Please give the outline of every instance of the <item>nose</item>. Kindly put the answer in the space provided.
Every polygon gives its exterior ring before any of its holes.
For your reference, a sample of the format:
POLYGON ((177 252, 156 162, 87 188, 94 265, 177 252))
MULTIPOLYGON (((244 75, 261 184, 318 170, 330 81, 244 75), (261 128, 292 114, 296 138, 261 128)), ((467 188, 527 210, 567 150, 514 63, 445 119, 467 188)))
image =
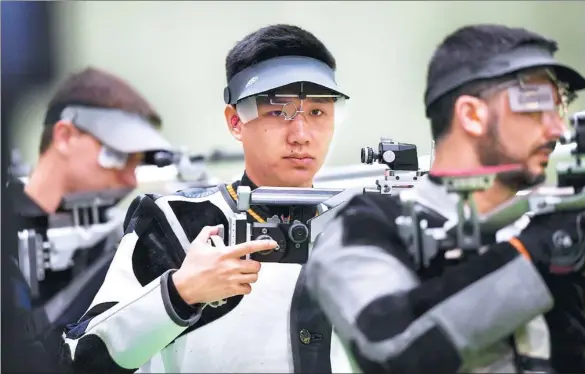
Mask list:
POLYGON ((547 113, 544 116, 544 123, 545 135, 548 139, 555 140, 560 138, 567 130, 564 118, 557 114, 547 113))
POLYGON ((310 140, 310 133, 308 128, 308 124, 304 116, 304 113, 297 113, 297 115, 292 119, 288 125, 289 129, 287 141, 291 144, 298 144, 302 145, 307 144, 310 140))

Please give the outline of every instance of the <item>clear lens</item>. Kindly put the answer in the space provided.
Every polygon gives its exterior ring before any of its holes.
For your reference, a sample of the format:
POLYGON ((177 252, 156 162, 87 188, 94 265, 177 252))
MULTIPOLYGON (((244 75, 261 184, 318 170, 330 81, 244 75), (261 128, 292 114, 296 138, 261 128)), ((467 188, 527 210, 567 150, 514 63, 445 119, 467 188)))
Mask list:
POLYGON ((120 170, 124 168, 128 161, 129 155, 125 153, 119 152, 110 148, 103 145, 98 156, 98 164, 102 167, 108 169, 116 169, 120 170))
POLYGON ((555 87, 550 84, 525 84, 509 87, 508 90, 509 103, 512 111, 517 112, 541 113, 541 120, 544 125, 549 126, 561 126, 566 119, 569 99, 561 87, 555 87))
MULTIPOLYGON (((297 108, 296 104, 292 101, 287 103, 282 104, 282 108, 280 113, 279 114, 287 120, 291 120, 295 118, 298 113, 303 113, 302 104, 303 104, 301 101, 301 107, 297 108)), ((280 104, 272 104, 277 106, 280 104)))
POLYGON ((553 71, 549 69, 543 69, 539 68, 537 69, 528 71, 518 75, 517 79, 506 81, 484 90, 479 93, 479 97, 485 98, 496 92, 505 89, 508 91, 509 104, 512 111, 516 112, 543 113, 543 122, 547 123, 551 121, 566 120, 568 109, 568 105, 577 97, 574 93, 569 91, 567 84, 559 81, 553 71), (544 73, 550 79, 551 83, 546 83, 534 84, 525 82, 532 74, 544 73))

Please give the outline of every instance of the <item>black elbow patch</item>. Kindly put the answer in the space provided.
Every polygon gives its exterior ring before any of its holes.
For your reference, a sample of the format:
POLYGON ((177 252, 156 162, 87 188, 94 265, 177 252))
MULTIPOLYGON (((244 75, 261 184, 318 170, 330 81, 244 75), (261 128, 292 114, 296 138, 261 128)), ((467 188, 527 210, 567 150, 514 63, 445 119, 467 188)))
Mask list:
POLYGON ((395 373, 422 374, 434 373, 435 374, 452 374, 458 371, 462 363, 461 359, 456 349, 448 338, 438 327, 430 329, 416 339, 396 356, 394 356, 381 363, 370 360, 363 356, 354 341, 350 346, 357 362, 364 374, 395 373))
MULTIPOLYGON (((118 374, 124 374, 133 373, 139 368, 129 369, 122 368, 114 361, 109 354, 105 343, 96 335, 87 335, 79 340, 75 354, 75 360, 72 361, 71 366, 73 372, 77 374, 95 374, 99 373, 118 374)), ((66 355, 67 351, 62 353, 66 355)), ((70 351, 68 356, 71 356, 70 351)))
POLYGON ((369 341, 375 342, 379 342, 397 335, 405 331, 418 317, 411 309, 410 304, 410 300, 407 293, 399 293, 397 294, 387 295, 376 299, 366 306, 357 317, 356 324, 359 329, 369 341))
POLYGON ((425 374, 429 373, 442 374, 449 374, 456 373, 461 366, 462 362, 457 350, 449 338, 441 331, 439 327, 435 326, 420 336, 394 359, 388 361, 386 365, 392 373, 402 373, 425 374))

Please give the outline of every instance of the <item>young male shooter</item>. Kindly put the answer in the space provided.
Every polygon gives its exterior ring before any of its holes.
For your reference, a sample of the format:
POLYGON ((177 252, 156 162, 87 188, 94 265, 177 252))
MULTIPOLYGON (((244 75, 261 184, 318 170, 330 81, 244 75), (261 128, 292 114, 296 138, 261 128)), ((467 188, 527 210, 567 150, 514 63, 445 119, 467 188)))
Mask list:
MULTIPOLYGON (((574 251, 585 251, 585 246, 578 231, 579 213, 553 214, 538 217, 516 238, 490 245, 485 253, 449 267, 438 257, 422 270, 415 264, 399 231, 396 220, 403 213, 400 200, 381 195, 354 197, 316 243, 307 267, 308 287, 366 373, 426 373, 551 371, 547 362, 515 354, 513 345, 508 338, 521 326, 551 308, 554 303, 567 297, 543 281, 552 278, 562 284, 562 276, 554 273, 553 233, 563 229, 571 237, 574 251)), ((413 189, 429 227, 440 227, 448 220, 458 219, 455 202, 435 175, 439 170, 469 170, 484 166, 522 164, 522 175, 497 179, 492 188, 473 196, 479 213, 487 213, 523 189, 542 181, 549 155, 564 129, 562 114, 569 94, 585 87, 585 79, 574 70, 555 61, 556 43, 530 31, 495 25, 476 25, 461 28, 447 37, 435 52, 429 66, 425 102, 437 148, 430 175, 413 189)), ((573 359, 584 352, 583 338, 571 337, 566 328, 557 333, 577 346, 573 349, 559 343, 573 359)), ((555 325, 549 321, 551 331, 561 326, 555 325)), ((565 283, 564 291, 572 285, 565 283)))
MULTIPOLYGON (((228 220, 236 212, 237 186, 280 186, 310 187, 314 176, 324 162, 333 134, 335 123, 340 120, 346 95, 342 94, 334 80, 335 60, 323 43, 310 33, 296 26, 276 25, 263 28, 247 36, 230 51, 226 59, 227 88, 224 93, 226 122, 232 135, 243 144, 245 155, 245 172, 240 181, 201 192, 185 191, 169 196, 146 195, 136 199, 129 210, 123 239, 103 286, 86 315, 65 332, 65 354, 76 370, 93 372, 161 372, 348 372, 347 359, 338 343, 332 340, 331 327, 305 292, 301 263, 262 263, 250 259, 240 260, 243 255, 275 248, 276 242, 254 241, 227 248, 218 236, 218 225, 228 228, 228 220), (215 249, 207 244, 208 238, 215 244, 215 249), (211 303, 226 298, 226 303, 211 303)), ((248 221, 264 222, 271 217, 305 222, 316 215, 316 208, 291 209, 259 206, 249 210, 248 221)))

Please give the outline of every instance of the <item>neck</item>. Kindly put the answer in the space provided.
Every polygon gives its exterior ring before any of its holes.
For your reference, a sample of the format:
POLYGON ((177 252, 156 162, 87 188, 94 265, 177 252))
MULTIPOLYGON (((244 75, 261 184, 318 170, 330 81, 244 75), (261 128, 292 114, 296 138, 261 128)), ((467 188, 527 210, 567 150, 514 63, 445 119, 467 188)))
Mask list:
POLYGON ((64 177, 65 169, 61 164, 57 158, 50 154, 50 149, 47 153, 41 156, 37 165, 31 174, 28 182, 25 187, 25 193, 38 205, 46 212, 50 214, 55 213, 62 199, 66 192, 66 187, 64 183, 64 177))
MULTIPOLYGON (((431 171, 439 171, 452 170, 456 171, 463 170, 470 170, 480 168, 482 165, 477 155, 475 150, 470 143, 452 136, 448 136, 437 144, 435 154, 431 171), (465 158, 460 156, 465 154, 465 158)), ((503 185, 496 180, 490 188, 484 191, 479 191, 473 194, 473 199, 479 214, 487 213, 514 196, 516 192, 503 185)))
POLYGON ((516 193, 516 192, 503 185, 496 180, 491 187, 484 191, 479 191, 474 193, 473 197, 478 213, 483 214, 487 213, 491 211, 495 208, 513 197, 516 193))

